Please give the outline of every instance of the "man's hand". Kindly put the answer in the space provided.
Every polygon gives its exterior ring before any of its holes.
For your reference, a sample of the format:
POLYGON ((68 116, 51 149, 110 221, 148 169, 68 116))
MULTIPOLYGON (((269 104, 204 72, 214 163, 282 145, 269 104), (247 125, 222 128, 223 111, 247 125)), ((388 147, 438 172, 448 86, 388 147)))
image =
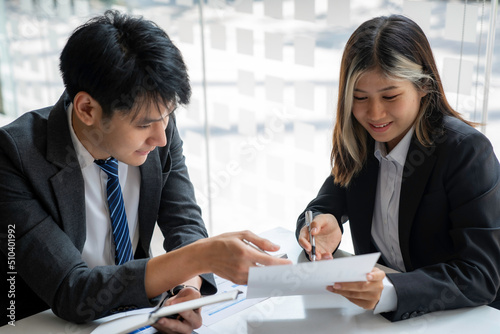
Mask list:
POLYGON ((208 266, 209 271, 214 273, 237 284, 246 284, 248 279, 249 268, 258 265, 276 265, 293 264, 290 260, 274 257, 258 250, 244 242, 244 240, 252 243, 262 250, 273 252, 278 251, 280 247, 268 240, 260 237, 249 231, 242 231, 223 234, 210 238, 199 240, 196 242, 204 246, 202 257, 208 266))
POLYGON ((336 283, 332 286, 327 287, 328 291, 339 294, 345 297, 353 303, 365 309, 373 310, 379 301, 383 290, 383 280, 386 274, 381 270, 375 267, 367 276, 367 281, 363 282, 336 283))
MULTIPOLYGON (((341 230, 337 220, 332 214, 320 214, 314 218, 311 224, 311 235, 315 236, 316 250, 316 260, 329 259, 333 259, 332 254, 340 243, 342 236, 341 230)), ((303 249, 311 256, 312 247, 309 241, 309 234, 308 227, 304 226, 300 231, 298 242, 303 249)))
POLYGON ((155 257, 149 260, 146 269, 145 287, 147 296, 152 299, 167 289, 187 280, 191 277, 207 273, 212 273, 238 284, 247 284, 249 268, 258 265, 275 265, 292 264, 292 261, 272 256, 262 251, 277 252, 280 247, 268 240, 260 237, 249 231, 243 231, 223 234, 213 237, 200 239, 188 245, 155 257), (261 251, 249 245, 248 242, 253 244, 262 250, 261 251))
MULTIPOLYGON (((170 334, 189 334, 202 325, 201 309, 194 310, 189 310, 182 312, 175 318, 160 318, 153 327, 160 331, 161 333, 170 334)), ((168 306, 174 304, 194 299, 201 297, 200 292, 190 287, 187 287, 183 289, 176 295, 166 300, 163 306, 168 306)))

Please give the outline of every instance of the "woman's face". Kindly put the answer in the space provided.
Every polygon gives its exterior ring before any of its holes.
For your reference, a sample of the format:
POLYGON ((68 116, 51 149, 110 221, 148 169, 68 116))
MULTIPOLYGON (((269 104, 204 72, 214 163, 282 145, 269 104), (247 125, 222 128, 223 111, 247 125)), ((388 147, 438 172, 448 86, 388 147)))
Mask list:
POLYGON ((424 92, 418 91, 410 81, 406 80, 396 80, 387 78, 380 70, 373 70, 364 73, 359 78, 354 88, 352 113, 356 119, 368 132, 376 141, 382 142, 386 143, 388 153, 392 150, 405 135, 414 123, 419 111, 421 98, 427 94, 424 92))

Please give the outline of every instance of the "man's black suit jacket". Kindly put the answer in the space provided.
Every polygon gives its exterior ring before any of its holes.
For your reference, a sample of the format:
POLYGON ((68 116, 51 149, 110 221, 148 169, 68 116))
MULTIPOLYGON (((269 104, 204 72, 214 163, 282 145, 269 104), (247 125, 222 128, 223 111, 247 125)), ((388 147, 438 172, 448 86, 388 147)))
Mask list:
MULTIPOLYGON (((8 321, 6 311, 11 299, 15 301, 16 320, 51 307, 55 314, 70 321, 83 322, 104 316, 112 312, 136 308, 151 307, 155 301, 147 298, 144 284, 145 270, 150 252, 150 244, 156 221, 165 237, 164 248, 169 251, 206 237, 207 233, 201 217, 201 212, 195 201, 194 190, 189 178, 183 155, 182 144, 176 126, 175 119, 171 118, 166 130, 167 145, 156 149, 150 153, 145 163, 140 167, 141 183, 138 215, 140 239, 135 255, 136 260, 120 266, 105 266, 89 269, 81 256, 86 237, 84 181, 71 139, 67 114, 68 99, 65 93, 55 106, 24 114, 12 123, 0 129, 0 289, 4 294, 1 299, 1 325, 8 321), (8 290, 7 272, 13 272, 7 266, 8 227, 15 227, 15 298, 5 298, 8 290)), ((216 289, 212 275, 203 275, 202 293, 207 294, 215 293, 216 289)))

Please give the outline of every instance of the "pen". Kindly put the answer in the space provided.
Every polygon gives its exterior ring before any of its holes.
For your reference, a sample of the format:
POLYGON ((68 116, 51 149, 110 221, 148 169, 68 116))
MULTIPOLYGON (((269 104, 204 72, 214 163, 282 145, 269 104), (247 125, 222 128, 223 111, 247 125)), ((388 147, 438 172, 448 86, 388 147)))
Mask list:
POLYGON ((311 246, 312 246, 311 253, 311 260, 314 261, 316 260, 315 248, 316 248, 315 244, 315 240, 314 236, 311 235, 311 225, 313 218, 312 211, 309 210, 305 212, 305 216, 306 222, 308 228, 311 246))
POLYGON ((245 239, 243 239, 243 241, 244 243, 260 252, 261 252, 270 256, 287 259, 288 257, 286 253, 281 253, 274 255, 271 254, 263 250, 251 242, 245 239))
POLYGON ((270 254, 260 248, 251 242, 247 241, 249 240, 243 239, 243 242, 249 246, 265 254, 270 255, 270 254))

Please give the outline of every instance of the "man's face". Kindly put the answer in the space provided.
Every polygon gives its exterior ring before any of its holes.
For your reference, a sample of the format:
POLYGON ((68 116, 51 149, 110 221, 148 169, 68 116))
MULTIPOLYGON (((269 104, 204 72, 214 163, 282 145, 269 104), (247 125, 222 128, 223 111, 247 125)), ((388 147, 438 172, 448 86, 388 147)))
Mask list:
POLYGON ((83 133, 83 140, 88 139, 92 144, 90 152, 95 159, 105 159, 111 156, 124 163, 135 166, 140 166, 146 161, 148 154, 158 146, 163 147, 167 144, 165 131, 168 124, 170 115, 175 108, 158 105, 158 109, 155 105, 145 103, 140 108, 135 118, 133 112, 126 114, 116 111, 111 118, 102 118, 102 111, 91 130, 84 130, 83 132, 89 131, 87 134, 83 133))

